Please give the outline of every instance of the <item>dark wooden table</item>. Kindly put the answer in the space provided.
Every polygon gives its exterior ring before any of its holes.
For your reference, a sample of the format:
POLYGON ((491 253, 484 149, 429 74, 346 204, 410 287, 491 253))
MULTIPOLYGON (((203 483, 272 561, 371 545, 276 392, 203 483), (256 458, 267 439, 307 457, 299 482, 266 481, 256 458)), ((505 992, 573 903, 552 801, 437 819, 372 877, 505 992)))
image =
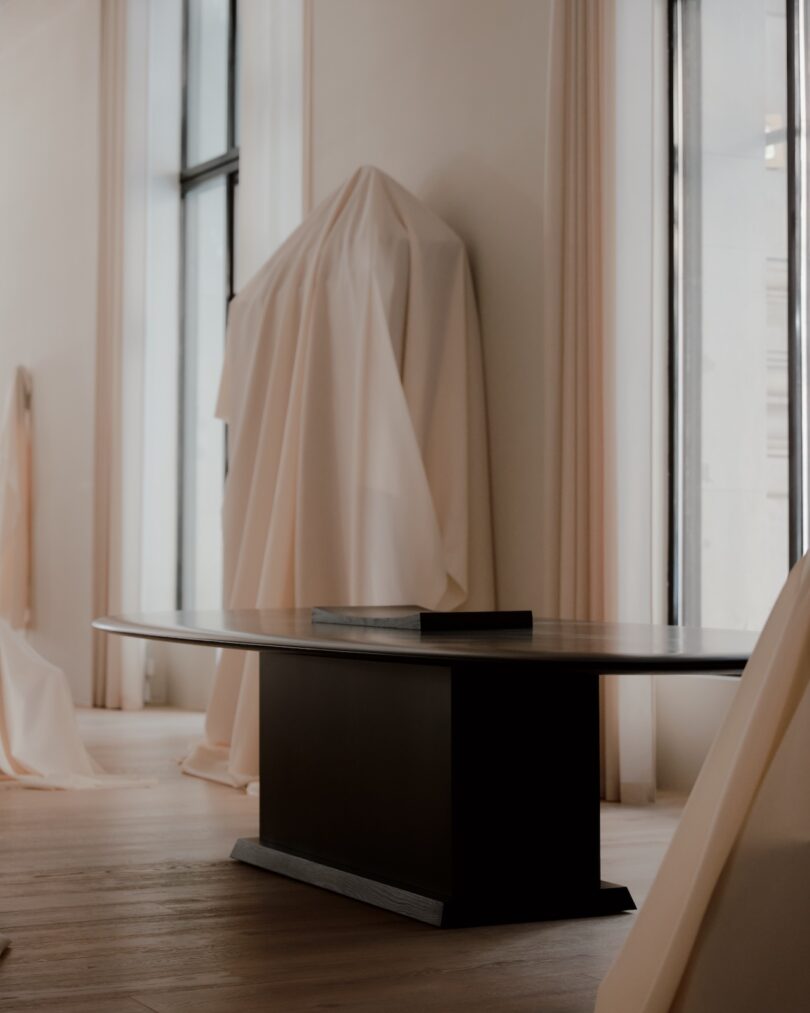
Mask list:
POLYGON ((309 610, 263 611, 250 610, 126 616, 96 620, 94 627, 114 634, 260 651, 260 836, 235 843, 234 858, 437 925, 454 926, 607 914, 635 907, 627 888, 601 881, 599 807, 599 675, 625 673, 741 673, 756 639, 753 634, 666 626, 540 621, 529 631, 436 634, 311 624, 309 610))

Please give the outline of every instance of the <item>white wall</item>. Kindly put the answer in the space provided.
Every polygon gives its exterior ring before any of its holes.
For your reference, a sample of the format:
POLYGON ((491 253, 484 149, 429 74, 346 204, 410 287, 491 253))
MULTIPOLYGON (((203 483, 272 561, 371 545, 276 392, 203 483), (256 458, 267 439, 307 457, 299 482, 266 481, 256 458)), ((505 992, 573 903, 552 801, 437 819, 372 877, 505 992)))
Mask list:
POLYGON ((76 703, 89 704, 91 697, 91 582, 96 314, 100 0, 8 0, 0 5, 0 291, 0 397, 4 397, 17 364, 26 364, 33 374, 34 452, 35 456, 34 621, 32 640, 36 649, 67 672, 76 703))
POLYGON ((538 608, 538 574, 543 564, 535 531, 542 490, 538 434, 544 410, 537 396, 540 362, 541 304, 538 279, 542 271, 542 196, 549 39, 552 7, 548 0, 313 0, 310 164, 313 205, 341 184, 358 165, 372 163, 393 176, 441 215, 466 242, 470 255, 481 314, 489 413, 499 605, 538 608))
POLYGON ((657 679, 657 766, 659 787, 672 790, 687 791, 692 787, 721 723, 732 703, 739 681, 737 677, 699 676, 668 676, 657 679))
POLYGON ((304 201, 305 79, 304 41, 306 29, 304 0, 239 0, 238 21, 240 38, 239 81, 240 166, 235 235, 235 272, 237 290, 248 281, 301 221, 304 201))

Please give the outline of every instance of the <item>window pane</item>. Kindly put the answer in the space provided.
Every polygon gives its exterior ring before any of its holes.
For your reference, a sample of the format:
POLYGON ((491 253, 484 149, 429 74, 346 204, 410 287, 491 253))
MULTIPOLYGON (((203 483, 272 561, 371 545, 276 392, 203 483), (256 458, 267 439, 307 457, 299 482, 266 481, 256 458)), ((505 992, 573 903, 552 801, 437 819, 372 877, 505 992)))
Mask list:
POLYGON ((183 420, 182 603, 185 608, 216 608, 220 606, 222 573, 221 507, 225 467, 225 443, 224 424, 213 417, 223 356, 227 297, 227 246, 226 177, 219 177, 188 192, 185 198, 185 295, 183 420))
POLYGON ((186 165, 191 166, 224 154, 228 147, 228 42, 229 0, 188 0, 187 102, 186 115, 186 165))
POLYGON ((701 0, 684 37, 684 324, 685 328, 684 601, 686 622, 712 626, 759 629, 788 571, 787 261, 786 20, 784 0, 701 0))
POLYGON ((241 103, 241 75, 237 72, 242 66, 242 34, 240 28, 240 22, 237 16, 234 26, 235 56, 234 94, 232 114, 233 118, 233 143, 238 148, 240 144, 241 134, 241 121, 240 117, 241 103))

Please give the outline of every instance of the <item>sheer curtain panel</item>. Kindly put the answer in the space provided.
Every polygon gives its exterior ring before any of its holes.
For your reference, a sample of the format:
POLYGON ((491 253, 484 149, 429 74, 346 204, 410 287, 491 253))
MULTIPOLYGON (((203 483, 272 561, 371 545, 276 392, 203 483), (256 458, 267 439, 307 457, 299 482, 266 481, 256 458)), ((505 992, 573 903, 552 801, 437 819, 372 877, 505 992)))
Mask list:
MULTIPOLYGON (((624 501, 625 450, 619 442, 623 358, 617 343, 619 249, 614 225, 618 195, 616 130, 623 127, 616 101, 616 9, 613 0, 567 0, 556 5, 550 67, 552 73, 544 207, 546 259, 541 271, 545 310, 542 339, 544 362, 541 391, 546 407, 544 461, 546 493, 541 528, 548 563, 541 577, 545 614, 565 619, 650 621, 650 603, 641 593, 638 614, 629 615, 620 582, 626 580, 629 560, 619 553, 621 524, 639 505, 624 501)), ((654 796, 653 719, 649 676, 605 678, 602 689, 603 796, 611 800, 647 802, 654 796)), ((633 576, 633 584, 640 584, 641 565, 633 576)), ((633 437, 644 431, 644 418, 633 437)))

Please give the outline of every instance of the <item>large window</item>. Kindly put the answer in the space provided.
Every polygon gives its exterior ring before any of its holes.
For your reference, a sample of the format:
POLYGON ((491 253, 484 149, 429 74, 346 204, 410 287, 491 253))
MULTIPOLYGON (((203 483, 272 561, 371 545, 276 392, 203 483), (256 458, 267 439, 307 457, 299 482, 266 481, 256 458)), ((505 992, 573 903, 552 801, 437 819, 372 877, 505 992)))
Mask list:
POLYGON ((184 105, 181 185, 182 202, 183 284, 182 299, 180 429, 181 464, 178 545, 178 605, 185 608, 215 608, 221 605, 222 565, 221 508, 226 462, 226 436, 223 425, 214 415, 224 345, 227 305, 233 293, 234 202, 238 180, 238 158, 235 90, 236 24, 236 0, 186 0, 184 31, 184 105))
POLYGON ((671 205, 670 526, 670 620, 696 625, 759 629, 792 563, 807 547, 806 509, 807 381, 803 343, 805 338, 806 238, 802 201, 807 140, 804 131, 804 6, 807 0, 672 0, 670 8, 672 119, 671 205))

